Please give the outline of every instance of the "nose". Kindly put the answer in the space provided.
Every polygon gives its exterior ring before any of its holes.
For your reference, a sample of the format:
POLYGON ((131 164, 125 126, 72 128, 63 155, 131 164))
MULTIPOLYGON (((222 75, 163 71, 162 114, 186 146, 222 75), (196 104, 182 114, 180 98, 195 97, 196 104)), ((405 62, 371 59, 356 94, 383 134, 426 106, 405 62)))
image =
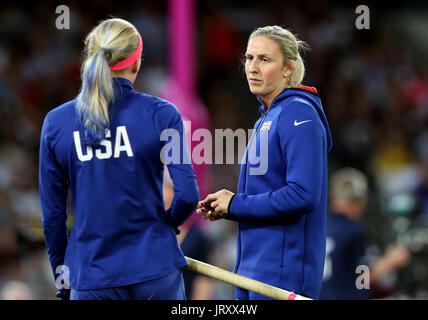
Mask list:
POLYGON ((258 71, 258 65, 256 61, 254 60, 256 59, 251 59, 253 60, 247 61, 247 71, 250 73, 257 73, 258 71))

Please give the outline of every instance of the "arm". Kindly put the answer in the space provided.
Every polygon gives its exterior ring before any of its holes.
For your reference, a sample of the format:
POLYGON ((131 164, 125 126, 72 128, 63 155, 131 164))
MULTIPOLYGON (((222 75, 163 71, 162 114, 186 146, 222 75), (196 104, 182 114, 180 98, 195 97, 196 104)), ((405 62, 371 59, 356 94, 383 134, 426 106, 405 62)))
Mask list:
POLYGON ((376 282, 391 272, 399 269, 407 265, 410 259, 410 250, 406 246, 402 245, 390 245, 384 255, 383 255, 376 260, 370 268, 370 282, 371 284, 376 282))
POLYGON ((277 190, 251 195, 240 193, 235 194, 227 190, 222 190, 210 195, 199 204, 197 213, 203 215, 205 219, 215 220, 225 218, 229 220, 268 223, 274 223, 299 214, 305 214, 318 206, 320 199, 322 183, 323 167, 322 160, 323 156, 323 129, 318 122, 318 115, 311 108, 300 103, 295 103, 287 106, 287 119, 282 114, 279 120, 278 130, 280 145, 280 152, 285 160, 287 169, 285 186, 277 190), (312 120, 299 126, 294 125, 294 119, 312 120))
POLYGON ((167 215, 171 225, 175 228, 177 233, 179 232, 178 228, 192 213, 195 209, 199 198, 199 190, 196 181, 196 176, 191 163, 190 154, 187 146, 183 123, 181 116, 175 107, 166 104, 158 107, 156 118, 159 124, 161 134, 167 130, 171 130, 167 135, 171 136, 164 144, 161 152, 173 183, 174 195, 171 206, 167 211, 167 215), (168 158, 164 155, 170 151, 174 155, 168 158), (174 156, 176 152, 177 156, 174 156))
POLYGON ((56 159, 50 145, 52 137, 49 134, 50 125, 48 116, 47 115, 42 128, 39 156, 39 192, 42 209, 42 223, 45 240, 52 269, 55 279, 57 278, 56 268, 64 263, 65 253, 68 244, 66 221, 67 221, 66 204, 68 188, 66 179, 61 168, 56 159))
POLYGON ((253 195, 239 193, 234 196, 229 208, 229 218, 232 220, 260 222, 273 222, 300 214, 304 214, 311 211, 319 205, 322 185, 323 163, 323 130, 318 121, 318 115, 311 108, 300 103, 293 103, 282 113, 279 119, 278 130, 281 152, 287 168, 284 187, 277 190, 253 195), (312 120, 297 126, 293 125, 295 120, 312 120))

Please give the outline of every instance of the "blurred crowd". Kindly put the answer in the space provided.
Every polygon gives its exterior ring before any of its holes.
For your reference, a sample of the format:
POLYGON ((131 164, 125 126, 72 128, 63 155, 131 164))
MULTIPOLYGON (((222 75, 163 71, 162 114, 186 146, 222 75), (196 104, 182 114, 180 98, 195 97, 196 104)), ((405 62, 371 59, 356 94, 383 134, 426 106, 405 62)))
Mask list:
MULTIPOLYGON (((399 9, 371 7, 370 30, 358 30, 355 26, 355 6, 344 6, 328 1, 221 1, 199 0, 197 4, 197 65, 198 93, 210 116, 212 128, 251 129, 258 116, 258 102, 248 89, 241 64, 248 36, 258 26, 278 24, 290 29, 312 48, 303 55, 307 72, 303 84, 317 87, 325 109, 333 136, 333 149, 329 156, 329 174, 345 166, 359 169, 367 175, 369 184, 369 200, 363 220, 370 241, 366 254, 373 259, 380 256, 392 243, 406 246, 411 254, 410 262, 400 270, 389 275, 382 281, 387 284, 372 295, 379 298, 428 298, 428 149, 428 71, 413 55, 417 48, 401 46, 387 25, 387 17, 399 9)), ((70 9, 70 30, 58 30, 55 26, 55 1, 26 2, 26 6, 4 2, 0 4, 0 132, 0 299, 54 299, 55 289, 41 230, 41 210, 38 195, 38 148, 42 121, 48 111, 77 95, 80 85, 80 66, 84 37, 98 21, 113 16, 127 19, 138 27, 144 41, 144 60, 134 88, 158 96, 159 85, 168 77, 168 7, 166 1, 129 1, 124 5, 111 1, 69 1, 65 3, 70 9)), ((235 258, 236 224, 226 221, 210 223, 200 222, 202 232, 207 240, 209 251, 203 259, 210 263, 231 271, 235 258)), ((239 173, 239 163, 233 165, 211 165, 212 192, 224 188, 235 192, 239 173)), ((196 287, 207 291, 203 298, 218 299, 233 299, 233 287, 212 281, 196 287)))

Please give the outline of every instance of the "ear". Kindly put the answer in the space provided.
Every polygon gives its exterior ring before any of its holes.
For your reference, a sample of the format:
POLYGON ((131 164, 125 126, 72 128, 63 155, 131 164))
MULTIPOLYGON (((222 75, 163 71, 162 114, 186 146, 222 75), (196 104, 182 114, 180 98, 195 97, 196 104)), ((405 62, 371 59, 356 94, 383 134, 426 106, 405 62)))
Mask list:
POLYGON ((139 61, 141 60, 138 60, 133 64, 131 69, 132 73, 138 73, 139 69, 139 61))
POLYGON ((290 61, 288 61, 284 66, 283 70, 283 74, 285 78, 288 78, 294 71, 294 63, 290 61))
POLYGON ((131 70, 134 74, 138 73, 141 65, 141 56, 132 66, 131 70))

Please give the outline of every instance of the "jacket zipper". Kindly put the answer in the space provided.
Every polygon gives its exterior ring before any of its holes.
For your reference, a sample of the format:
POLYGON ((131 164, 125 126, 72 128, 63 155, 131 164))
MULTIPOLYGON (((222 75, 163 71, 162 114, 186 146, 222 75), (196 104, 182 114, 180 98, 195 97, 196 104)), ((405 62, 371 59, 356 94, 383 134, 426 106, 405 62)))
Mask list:
POLYGON ((264 113, 264 114, 262 119, 257 129, 255 134, 253 135, 253 139, 251 139, 249 147, 246 154, 246 161, 245 166, 246 164, 245 173, 245 177, 244 190, 244 194, 246 190, 247 173, 248 161, 249 154, 251 150, 252 146, 253 143, 256 138, 259 131, 263 123, 264 119, 265 119, 270 108, 264 113))
MULTIPOLYGON (((262 125, 265 118, 266 118, 268 111, 269 113, 270 106, 267 111, 265 111, 262 119, 257 129, 255 134, 253 135, 253 139, 251 139, 250 144, 247 150, 246 156, 246 160, 245 167, 246 165, 245 172, 244 192, 245 194, 246 190, 247 174, 248 161, 248 157, 252 147, 252 145, 257 136, 258 132, 262 125)), ((238 273, 242 254, 241 255, 242 250, 241 231, 241 227, 239 223, 238 225, 238 233, 240 238, 239 241, 239 257, 236 268, 236 273, 238 273)))

